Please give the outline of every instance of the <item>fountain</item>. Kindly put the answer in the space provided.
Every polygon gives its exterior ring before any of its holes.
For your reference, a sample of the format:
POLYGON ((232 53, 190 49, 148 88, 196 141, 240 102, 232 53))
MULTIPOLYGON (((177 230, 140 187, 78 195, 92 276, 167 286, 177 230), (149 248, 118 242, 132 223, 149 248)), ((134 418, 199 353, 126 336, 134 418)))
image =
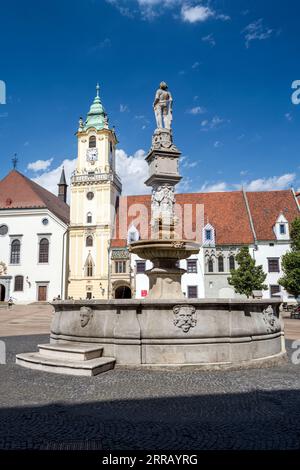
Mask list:
POLYGON ((152 188, 151 213, 151 240, 140 240, 130 244, 129 250, 143 259, 152 260, 153 266, 148 272, 150 288, 148 297, 142 300, 83 300, 53 302, 55 311, 51 327, 50 344, 39 345, 39 352, 18 354, 16 362, 25 367, 59 373, 82 375, 95 375, 115 367, 187 367, 204 370, 271 366, 286 360, 283 325, 279 312, 280 301, 275 299, 259 300, 215 299, 187 299, 181 291, 181 276, 185 271, 179 268, 177 262, 199 252, 200 245, 194 241, 184 239, 176 232, 177 222, 175 211, 175 186, 181 179, 179 172, 179 161, 180 153, 173 141, 172 128, 172 97, 166 85, 163 81, 155 97, 154 106, 157 128, 153 135, 151 148, 146 160, 149 166, 149 177, 145 183, 152 188))

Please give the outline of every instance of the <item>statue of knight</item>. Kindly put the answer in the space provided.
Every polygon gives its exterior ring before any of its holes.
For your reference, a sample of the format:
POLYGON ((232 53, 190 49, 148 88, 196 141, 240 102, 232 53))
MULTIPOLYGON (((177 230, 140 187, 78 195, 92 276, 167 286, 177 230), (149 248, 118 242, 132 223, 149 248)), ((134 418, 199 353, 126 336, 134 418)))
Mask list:
POLYGON ((157 128, 160 129, 164 128, 170 131, 171 129, 172 117, 172 109, 173 101, 171 93, 169 92, 167 84, 164 82, 160 82, 160 88, 157 90, 154 101, 153 106, 156 120, 157 128))

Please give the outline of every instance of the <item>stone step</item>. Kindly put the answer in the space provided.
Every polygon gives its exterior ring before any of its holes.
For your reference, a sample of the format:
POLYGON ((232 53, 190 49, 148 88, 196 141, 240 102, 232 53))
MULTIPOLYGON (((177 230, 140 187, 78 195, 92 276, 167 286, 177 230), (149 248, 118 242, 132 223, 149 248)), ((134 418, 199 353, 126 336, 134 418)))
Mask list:
POLYGON ((48 372, 71 375, 82 376, 94 376, 114 368, 115 362, 115 358, 111 357, 101 357, 84 361, 74 361, 63 359, 51 358, 44 356, 37 352, 32 353, 17 354, 16 358, 16 364, 32 369, 48 372))
POLYGON ((103 347, 94 344, 88 343, 64 342, 58 343, 38 344, 40 354, 43 356, 55 359, 64 359, 72 361, 85 361, 101 357, 103 352, 103 347))

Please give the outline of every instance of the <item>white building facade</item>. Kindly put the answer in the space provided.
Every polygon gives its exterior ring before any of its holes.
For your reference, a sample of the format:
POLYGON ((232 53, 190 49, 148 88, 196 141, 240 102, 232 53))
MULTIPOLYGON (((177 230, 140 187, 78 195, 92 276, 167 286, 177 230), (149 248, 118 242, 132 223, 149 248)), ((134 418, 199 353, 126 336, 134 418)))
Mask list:
POLYGON ((12 171, 0 185, 0 191, 3 186, 12 188, 11 195, 6 191, 5 201, 0 201, 0 301, 6 301, 10 298, 16 303, 26 304, 38 301, 43 302, 51 301, 55 298, 64 298, 66 287, 66 263, 68 252, 68 207, 63 201, 29 180, 18 172, 12 171), (14 206, 24 206, 18 208, 14 206), (52 206, 56 213, 52 211, 52 206))

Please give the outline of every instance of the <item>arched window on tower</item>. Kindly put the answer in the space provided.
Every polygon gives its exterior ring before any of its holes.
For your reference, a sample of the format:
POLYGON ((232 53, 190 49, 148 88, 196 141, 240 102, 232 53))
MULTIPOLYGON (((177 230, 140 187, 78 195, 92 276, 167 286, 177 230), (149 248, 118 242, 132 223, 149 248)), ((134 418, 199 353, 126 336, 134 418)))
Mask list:
POLYGON ((222 255, 221 254, 218 258, 218 271, 220 272, 224 272, 224 259, 222 255))
POLYGON ((90 136, 89 141, 89 148, 95 148, 96 146, 96 137, 94 136, 90 136))
POLYGON ((89 212, 87 214, 87 223, 92 223, 92 214, 93 213, 89 212))
POLYGON ((39 263, 48 263, 49 259, 49 240, 45 238, 44 238, 40 240, 39 247, 39 263))
POLYGON ((211 257, 208 261, 208 271, 209 273, 213 273, 214 271, 214 263, 212 258, 211 257))
POLYGON ((93 238, 90 234, 88 237, 87 235, 86 242, 86 247, 93 247, 93 238))
POLYGON ((93 260, 91 255, 89 253, 89 257, 88 255, 85 265, 85 273, 86 277, 93 277, 94 265, 93 260))
POLYGON ((230 271, 235 269, 235 259, 233 255, 232 254, 229 258, 229 269, 230 271))

